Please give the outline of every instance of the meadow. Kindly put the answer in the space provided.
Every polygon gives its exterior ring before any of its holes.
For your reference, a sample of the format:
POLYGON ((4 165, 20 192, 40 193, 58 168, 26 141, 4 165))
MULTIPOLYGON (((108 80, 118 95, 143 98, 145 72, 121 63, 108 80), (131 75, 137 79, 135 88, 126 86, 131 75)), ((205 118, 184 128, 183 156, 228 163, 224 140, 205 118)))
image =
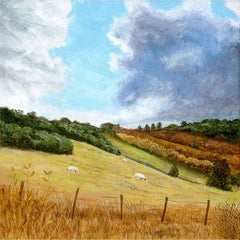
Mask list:
MULTIPOLYGON (((0 165, 1 169, 0 184, 0 238, 91 238, 120 239, 185 238, 191 239, 208 238, 220 238, 225 236, 219 230, 215 215, 219 204, 227 202, 238 203, 239 199, 239 191, 235 190, 231 192, 223 191, 204 185, 205 176, 193 171, 190 175, 191 169, 185 168, 180 169, 180 174, 199 181, 199 184, 193 183, 169 176, 123 156, 119 156, 108 153, 93 146, 82 142, 72 141, 74 146, 74 155, 59 155, 30 150, 20 150, 6 147, 0 148, 0 165), (207 199, 212 200, 207 225, 203 225, 206 211, 207 199), (80 188, 73 219, 71 216, 76 188, 80 188), (76 174, 66 172, 67 165, 76 165, 80 171, 76 174), (147 177, 147 181, 140 181, 134 178, 135 172, 142 172, 147 177), (163 223, 161 219, 164 205, 165 197, 169 199, 166 213, 163 223), (123 194, 123 216, 121 221, 119 194, 123 194), (25 183, 22 193, 20 189, 21 180, 25 183), (123 161, 124 157, 127 161, 123 161)), ((116 139, 117 145, 131 156, 155 163, 160 167, 168 169, 171 163, 155 155, 150 154, 116 139)), ((227 234, 233 230, 227 228, 227 234)), ((237 231, 233 237, 239 236, 237 231)))
MULTIPOLYGON (((119 156, 108 153, 93 146, 82 142, 72 141, 74 145, 74 155, 59 155, 47 153, 39 151, 20 150, 6 147, 0 149, 0 159, 1 175, 0 179, 1 183, 9 184, 14 182, 13 177, 18 181, 26 181, 26 169, 23 167, 31 164, 30 172, 34 171, 34 175, 28 181, 32 187, 38 189, 49 185, 57 191, 62 192, 62 191, 71 193, 75 192, 76 188, 80 187, 80 194, 96 197, 104 195, 119 196, 119 194, 124 194, 125 198, 132 202, 146 201, 149 204, 159 204, 159 199, 163 199, 167 196, 171 199, 182 201, 195 201, 206 202, 209 198, 214 203, 226 199, 237 200, 239 197, 239 191, 228 192, 222 191, 205 185, 205 176, 193 171, 190 175, 191 169, 187 168, 180 169, 180 176, 194 180, 201 184, 196 184, 176 178, 172 177, 127 158, 127 162, 123 161, 124 156, 119 156), (78 174, 71 174, 66 171, 68 165, 73 165, 79 168, 78 174), (141 172, 147 177, 147 181, 139 181, 134 178, 135 172, 141 172), (45 174, 43 170, 48 171, 52 171, 49 182, 44 181, 45 174)), ((157 162, 160 169, 163 163, 166 170, 170 169, 171 163, 166 167, 166 161, 162 161, 162 159, 131 146, 127 148, 123 145, 126 151, 132 150, 131 156, 135 157, 141 154, 145 161, 157 162)))

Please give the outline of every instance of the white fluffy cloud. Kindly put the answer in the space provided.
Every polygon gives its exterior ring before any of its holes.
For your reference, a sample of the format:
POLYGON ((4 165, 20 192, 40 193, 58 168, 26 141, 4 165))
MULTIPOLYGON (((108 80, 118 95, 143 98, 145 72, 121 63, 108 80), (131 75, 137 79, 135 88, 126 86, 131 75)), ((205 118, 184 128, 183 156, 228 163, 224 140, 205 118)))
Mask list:
POLYGON ((126 110, 142 112, 142 119, 148 119, 148 114, 144 117, 144 112, 152 112, 152 121, 161 120, 200 120, 206 118, 234 118, 239 117, 240 101, 240 88, 239 83, 240 69, 240 39, 239 28, 228 21, 214 16, 210 9, 211 1, 196 1, 185 0, 181 8, 169 11, 155 10, 144 3, 138 2, 128 7, 128 16, 121 19, 116 19, 108 35, 110 40, 121 48, 122 55, 112 54, 111 66, 113 70, 119 70, 125 73, 125 77, 119 82, 118 102, 126 110), (148 99, 155 99, 154 103, 148 99), (144 102, 148 105, 140 104, 144 102))
POLYGON ((71 10, 71 0, 20 0, 2 0, 0 3, 0 58, 0 100, 1 106, 7 106, 15 108, 21 108, 29 103, 29 99, 41 96, 52 90, 61 88, 65 80, 65 74, 66 68, 59 57, 52 59, 49 54, 49 50, 60 47, 65 45, 65 41, 70 20, 67 16, 71 10))
POLYGON ((240 17, 240 1, 236 0, 225 0, 225 3, 228 8, 234 12, 235 12, 235 13, 238 17, 239 19, 240 17))
POLYGON ((183 9, 189 11, 189 10, 192 11, 197 11, 206 12, 210 11, 211 7, 211 0, 194 0, 194 4, 192 0, 183 0, 183 9))

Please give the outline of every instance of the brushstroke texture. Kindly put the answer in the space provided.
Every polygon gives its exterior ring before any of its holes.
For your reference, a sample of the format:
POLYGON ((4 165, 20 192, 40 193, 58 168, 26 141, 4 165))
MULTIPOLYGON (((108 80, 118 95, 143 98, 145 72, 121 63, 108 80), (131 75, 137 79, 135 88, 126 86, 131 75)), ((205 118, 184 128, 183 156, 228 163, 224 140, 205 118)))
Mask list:
POLYGON ((198 2, 197 8, 191 1, 185 1, 181 9, 166 11, 156 10, 140 2, 136 2, 129 7, 127 17, 116 20, 109 34, 110 40, 121 48, 122 55, 111 54, 111 68, 124 72, 125 76, 119 83, 118 102, 121 107, 132 109, 140 104, 144 106, 144 102, 149 103, 148 108, 152 109, 153 102, 154 110, 150 116, 146 116, 146 119, 184 120, 200 120, 206 118, 234 118, 239 117, 240 99, 239 77, 240 57, 239 27, 213 15, 210 9, 210 1, 198 2))
POLYGON ((1 105, 14 106, 19 105, 20 108, 25 102, 32 98, 40 97, 48 91, 61 88, 64 84, 66 67, 60 58, 54 58, 53 60, 48 52, 52 49, 64 46, 67 35, 67 31, 70 20, 67 16, 71 9, 70 1, 45 0, 43 5, 41 0, 34 1, 26 0, 20 1, 13 0, 9 1, 0 1, 0 31, 1 35, 0 42, 0 98, 1 105))

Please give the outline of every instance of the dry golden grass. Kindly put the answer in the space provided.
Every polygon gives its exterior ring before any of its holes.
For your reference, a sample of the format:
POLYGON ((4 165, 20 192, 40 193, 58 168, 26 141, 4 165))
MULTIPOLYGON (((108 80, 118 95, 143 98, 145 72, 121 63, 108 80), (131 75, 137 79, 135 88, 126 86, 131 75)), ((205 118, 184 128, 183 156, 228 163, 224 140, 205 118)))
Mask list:
MULTIPOLYGON (((141 202, 133 204, 124 202, 123 207, 123 218, 121 221, 120 214, 119 203, 118 199, 96 199, 86 198, 82 196, 77 201, 75 212, 73 219, 71 216, 74 196, 63 193, 57 194, 49 188, 38 190, 32 190, 27 186, 21 191, 18 183, 14 185, 2 185, 0 188, 0 238, 9 239, 13 238, 62 239, 78 238, 89 239, 97 238, 104 239, 153 239, 166 238, 177 239, 181 238, 190 239, 198 239, 217 238, 221 237, 212 220, 214 216, 215 210, 210 208, 209 223, 204 227, 205 205, 197 204, 169 204, 166 214, 164 222, 161 222, 162 211, 163 206, 149 206, 141 202)), ((236 240, 240 235, 235 235, 236 240)))

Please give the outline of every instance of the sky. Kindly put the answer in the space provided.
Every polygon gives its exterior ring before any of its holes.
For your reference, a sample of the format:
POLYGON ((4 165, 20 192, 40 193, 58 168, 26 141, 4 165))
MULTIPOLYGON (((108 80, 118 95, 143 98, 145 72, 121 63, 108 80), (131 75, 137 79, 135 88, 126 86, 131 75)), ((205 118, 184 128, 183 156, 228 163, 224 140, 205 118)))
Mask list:
POLYGON ((240 0, 126 0, 0 0, 0 105, 15 109, 21 109, 26 113, 34 110, 38 116, 44 116, 50 119, 58 119, 64 117, 81 122, 87 122, 97 126, 105 122, 118 123, 125 127, 133 127, 159 121, 166 125, 172 123, 199 121, 209 118, 231 119, 240 118, 240 0))

